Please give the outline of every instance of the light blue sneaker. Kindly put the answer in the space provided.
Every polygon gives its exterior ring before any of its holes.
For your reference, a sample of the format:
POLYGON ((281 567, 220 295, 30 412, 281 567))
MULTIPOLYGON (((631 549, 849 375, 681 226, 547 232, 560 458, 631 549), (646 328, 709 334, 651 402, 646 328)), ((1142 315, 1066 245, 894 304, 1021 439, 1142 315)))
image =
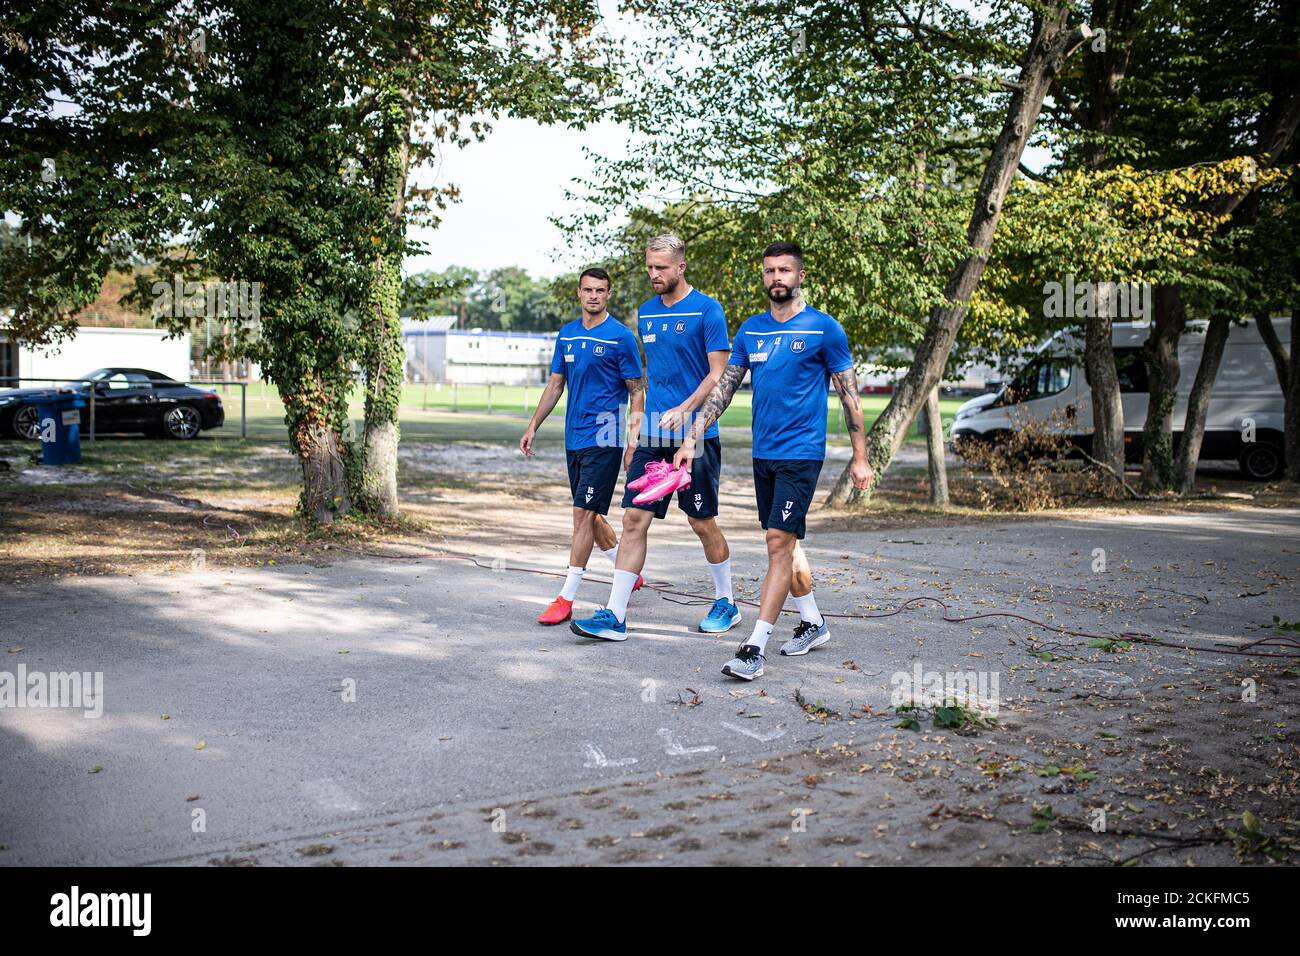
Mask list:
POLYGON ((698 624, 698 631, 706 633, 721 633, 729 630, 741 622, 741 614, 736 604, 726 598, 717 598, 705 618, 698 624))
POLYGON ((763 655, 756 646, 744 644, 740 646, 735 657, 722 668, 722 674, 745 680, 751 680, 764 675, 763 663, 765 659, 763 655))
POLYGON ((627 640, 627 627, 625 622, 620 622, 612 611, 607 608, 601 608, 590 618, 571 621, 571 628, 573 632, 582 636, 620 642, 627 640))
POLYGON ((829 630, 824 617, 823 622, 820 626, 802 620, 795 630, 792 639, 784 643, 779 651, 782 656, 800 656, 806 654, 812 649, 826 644, 829 640, 829 630))

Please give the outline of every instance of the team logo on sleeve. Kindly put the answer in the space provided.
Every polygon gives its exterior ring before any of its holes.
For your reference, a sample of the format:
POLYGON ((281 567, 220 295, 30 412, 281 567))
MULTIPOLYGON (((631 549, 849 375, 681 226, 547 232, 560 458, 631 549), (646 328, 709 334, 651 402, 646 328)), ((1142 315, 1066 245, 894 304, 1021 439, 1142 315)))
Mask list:
POLYGON ((675 331, 680 334, 684 332, 686 327, 685 321, 678 321, 675 326, 675 331))
POLYGON ((795 352, 801 352, 804 348, 804 340, 800 338, 797 338, 792 341, 791 350, 795 352))

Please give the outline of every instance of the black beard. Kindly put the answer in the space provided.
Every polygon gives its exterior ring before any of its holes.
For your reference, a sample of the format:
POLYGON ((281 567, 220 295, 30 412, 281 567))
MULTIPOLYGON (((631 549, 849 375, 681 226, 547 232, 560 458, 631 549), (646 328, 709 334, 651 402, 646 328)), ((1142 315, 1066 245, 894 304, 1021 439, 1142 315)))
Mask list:
POLYGON ((784 291, 782 293, 778 293, 775 286, 767 289, 770 301, 777 303, 783 303, 788 301, 793 297, 795 290, 786 287, 782 287, 784 291))

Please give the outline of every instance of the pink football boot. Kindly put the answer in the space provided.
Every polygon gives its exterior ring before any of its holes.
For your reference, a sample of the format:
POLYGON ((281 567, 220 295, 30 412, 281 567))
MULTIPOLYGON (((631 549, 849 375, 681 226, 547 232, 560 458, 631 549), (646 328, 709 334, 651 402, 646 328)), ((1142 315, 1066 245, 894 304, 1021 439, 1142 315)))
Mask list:
POLYGON ((640 505, 656 501, 681 489, 688 488, 691 483, 691 474, 686 468, 676 469, 669 467, 648 484, 633 500, 633 504, 640 505))
POLYGON ((640 491, 653 481, 660 479, 663 473, 671 467, 668 461, 660 460, 653 460, 648 463, 642 476, 632 481, 627 482, 626 488, 636 491, 640 491))

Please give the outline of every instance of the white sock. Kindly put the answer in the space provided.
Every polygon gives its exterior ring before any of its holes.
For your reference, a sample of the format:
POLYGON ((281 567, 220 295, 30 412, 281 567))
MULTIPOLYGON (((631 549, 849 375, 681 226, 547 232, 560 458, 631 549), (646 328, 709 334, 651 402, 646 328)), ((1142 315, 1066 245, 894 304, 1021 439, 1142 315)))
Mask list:
POLYGON ((627 606, 638 576, 637 573, 615 569, 610 597, 607 606, 615 615, 620 622, 625 621, 627 606))
POLYGON ((767 643, 774 629, 773 624, 758 620, 755 624, 753 632, 750 638, 744 642, 746 645, 755 646, 759 649, 760 653, 765 653, 767 643))
POLYGON ((612 548, 607 550, 603 550, 603 552, 610 561, 612 565, 616 567, 616 560, 618 549, 618 543, 612 548))
POLYGON ((823 625, 824 619, 817 607, 815 599, 814 592, 810 591, 807 595, 800 597, 792 597, 803 621, 809 622, 819 627, 823 625))
POLYGON ((581 581, 585 572, 585 568, 569 566, 567 570, 567 574, 565 582, 559 596, 569 601, 574 601, 581 581))
POLYGON ((729 557, 718 564, 709 563, 708 566, 715 585, 715 599, 725 598, 734 602, 732 584, 731 563, 729 557))

